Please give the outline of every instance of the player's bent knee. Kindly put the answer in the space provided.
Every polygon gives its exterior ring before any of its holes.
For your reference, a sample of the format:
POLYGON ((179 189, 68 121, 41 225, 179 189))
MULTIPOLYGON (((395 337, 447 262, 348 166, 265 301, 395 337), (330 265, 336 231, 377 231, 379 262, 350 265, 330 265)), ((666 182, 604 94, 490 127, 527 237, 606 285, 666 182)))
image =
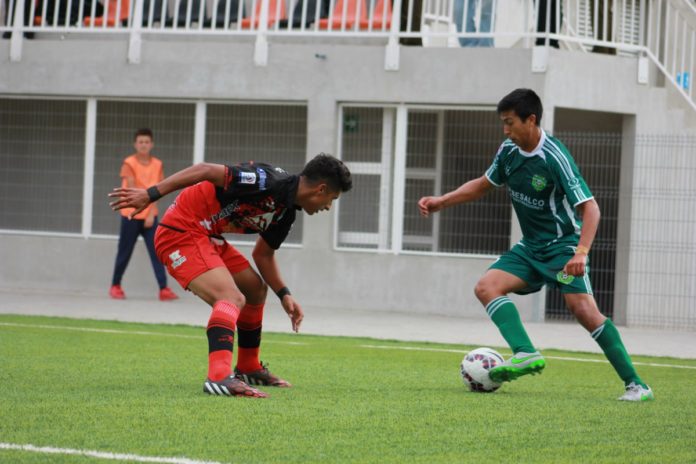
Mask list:
POLYGON ((483 303, 488 302, 493 294, 494 291, 491 285, 483 279, 482 279, 477 282, 474 288, 474 292, 476 297, 483 303))
POLYGON ((205 298, 209 303, 213 304, 218 301, 227 301, 233 304, 239 308, 243 308, 246 303, 246 298, 244 294, 237 290, 223 289, 210 289, 212 290, 209 294, 209 298, 205 298))
POLYGON ((268 291, 268 286, 265 282, 261 282, 257 290, 257 297, 261 302, 265 301, 268 291))
POLYGON ((235 295, 229 299, 227 300, 230 301, 234 304, 239 308, 243 308, 246 304, 246 298, 241 292, 237 292, 239 293, 235 295))
POLYGON ((246 288, 244 293, 248 304, 263 304, 266 300, 268 289, 268 287, 266 283, 259 279, 257 284, 246 288))

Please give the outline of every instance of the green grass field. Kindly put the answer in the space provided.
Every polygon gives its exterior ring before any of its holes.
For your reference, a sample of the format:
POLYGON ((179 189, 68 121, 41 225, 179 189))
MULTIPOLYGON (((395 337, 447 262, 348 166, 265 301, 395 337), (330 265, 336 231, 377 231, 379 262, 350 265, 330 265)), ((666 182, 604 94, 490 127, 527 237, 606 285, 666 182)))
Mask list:
MULTIPOLYGON (((617 402, 623 386, 608 364, 555 358, 604 359, 596 354, 546 351, 548 365, 544 374, 507 384, 493 394, 469 393, 459 378, 458 365, 469 346, 377 341, 368 339, 275 334, 265 334, 262 359, 268 361, 272 370, 295 384, 292 389, 263 388, 272 395, 269 399, 211 397, 201 392, 206 371, 207 343, 203 328, 0 315, 0 444, 29 445, 163 458, 184 457, 191 460, 237 463, 363 462, 368 463, 543 462, 696 463, 696 360, 637 357, 633 360, 661 366, 638 365, 639 372, 654 387, 656 402, 638 404, 617 402)), ((114 462, 95 457, 41 453, 0 447, 0 463, 73 463, 114 462)))

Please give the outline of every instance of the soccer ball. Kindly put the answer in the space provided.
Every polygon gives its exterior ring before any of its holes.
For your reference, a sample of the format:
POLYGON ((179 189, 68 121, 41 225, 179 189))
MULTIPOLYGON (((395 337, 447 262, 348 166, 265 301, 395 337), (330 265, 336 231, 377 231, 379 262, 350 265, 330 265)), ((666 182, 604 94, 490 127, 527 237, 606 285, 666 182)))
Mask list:
POLYGON ((489 378, 489 370, 503 363, 504 359, 498 352, 490 348, 482 347, 473 350, 466 354, 461 363, 460 370, 462 378, 466 386, 473 392, 492 392, 498 389, 502 384, 494 382, 489 378))

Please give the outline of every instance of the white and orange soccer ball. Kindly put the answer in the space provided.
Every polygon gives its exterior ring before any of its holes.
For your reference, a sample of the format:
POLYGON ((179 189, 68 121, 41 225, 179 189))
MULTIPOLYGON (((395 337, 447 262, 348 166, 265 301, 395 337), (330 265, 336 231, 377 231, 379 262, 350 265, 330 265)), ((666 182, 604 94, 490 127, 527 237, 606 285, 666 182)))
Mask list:
POLYGON ((503 363, 504 359, 498 352, 490 348, 485 347, 481 347, 471 351, 465 355, 460 366, 460 370, 463 381, 468 388, 474 392, 494 392, 502 385, 493 381, 489 378, 489 370, 503 363))

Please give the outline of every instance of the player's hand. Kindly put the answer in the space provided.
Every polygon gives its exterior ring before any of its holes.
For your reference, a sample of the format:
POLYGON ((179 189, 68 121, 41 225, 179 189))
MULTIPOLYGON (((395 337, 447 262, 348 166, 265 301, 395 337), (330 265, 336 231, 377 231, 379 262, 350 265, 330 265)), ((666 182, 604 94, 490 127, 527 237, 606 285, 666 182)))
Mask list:
POLYGON ((296 302, 292 296, 288 294, 284 296, 281 303, 284 309, 290 318, 292 324, 292 328, 294 332, 298 332, 302 321, 304 317, 303 311, 300 305, 296 302))
POLYGON ((584 275, 587 261, 587 255, 581 254, 575 254, 566 264, 563 269, 563 272, 568 275, 572 275, 578 277, 584 275))
POLYGON ((116 199, 110 203, 111 208, 116 211, 126 208, 134 208, 133 212, 127 218, 132 219, 137 214, 145 209, 150 202, 149 195, 145 189, 133 188, 120 188, 114 188, 112 192, 108 194, 108 196, 116 199))
POLYGON ((146 229, 152 228, 152 227, 154 224, 154 217, 153 215, 149 215, 145 218, 143 227, 146 229))
POLYGON ((444 206, 444 202, 442 197, 430 196, 423 197, 418 201, 418 206, 420 213, 423 217, 428 217, 430 213, 433 213, 442 210, 444 206))

